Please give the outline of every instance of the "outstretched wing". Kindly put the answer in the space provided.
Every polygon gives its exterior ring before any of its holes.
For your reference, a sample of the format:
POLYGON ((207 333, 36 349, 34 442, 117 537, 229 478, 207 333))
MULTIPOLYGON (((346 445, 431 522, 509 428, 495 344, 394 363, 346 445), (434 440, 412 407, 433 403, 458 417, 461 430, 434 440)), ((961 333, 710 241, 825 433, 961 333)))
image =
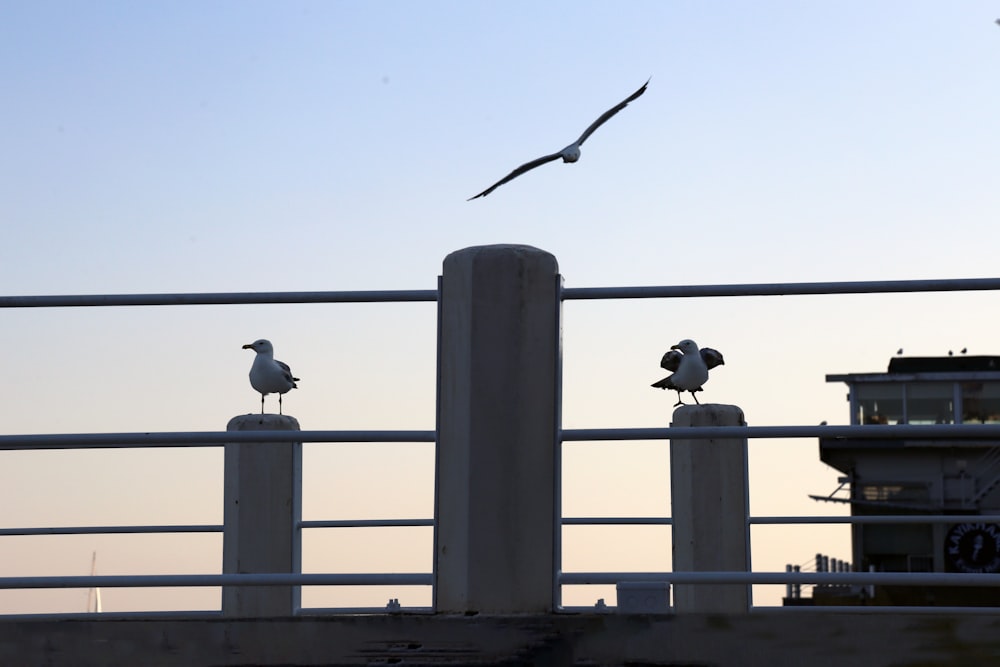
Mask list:
POLYGON ((722 354, 716 350, 711 348, 701 348, 700 351, 701 356, 708 369, 711 369, 717 366, 725 364, 722 354))
POLYGON ((480 193, 468 199, 470 201, 476 198, 483 197, 491 193, 494 189, 527 172, 537 167, 561 157, 561 151, 559 152, 544 156, 523 164, 515 169, 506 176, 492 185, 488 188, 480 193))
POLYGON ((636 99, 644 93, 648 84, 650 79, 648 79, 639 89, 627 98, 612 108, 606 111, 583 132, 577 141, 577 145, 582 145, 591 134, 604 123, 628 105, 632 101, 636 99))
POLYGON ((672 376, 668 376, 650 385, 655 388, 668 389, 675 389, 671 380, 672 376))
POLYGON ((661 368, 675 373, 678 370, 680 362, 683 356, 683 354, 675 350, 668 350, 663 356, 661 360, 661 368))

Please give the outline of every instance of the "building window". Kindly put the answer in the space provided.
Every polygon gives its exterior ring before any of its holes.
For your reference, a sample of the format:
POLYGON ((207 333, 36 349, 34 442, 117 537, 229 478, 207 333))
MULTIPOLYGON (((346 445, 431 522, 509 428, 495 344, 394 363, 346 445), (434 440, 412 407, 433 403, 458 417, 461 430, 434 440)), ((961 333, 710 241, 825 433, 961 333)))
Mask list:
POLYGON ((977 382, 962 382, 961 386, 963 422, 970 423, 1000 423, 1000 383, 975 381, 977 382))
POLYGON ((853 390, 856 394, 857 414, 855 423, 864 424, 889 424, 904 423, 902 383, 860 383, 853 386, 853 390))
POLYGON ((954 422, 954 385, 950 382, 914 382, 906 384, 906 422, 912 424, 948 424, 954 422))

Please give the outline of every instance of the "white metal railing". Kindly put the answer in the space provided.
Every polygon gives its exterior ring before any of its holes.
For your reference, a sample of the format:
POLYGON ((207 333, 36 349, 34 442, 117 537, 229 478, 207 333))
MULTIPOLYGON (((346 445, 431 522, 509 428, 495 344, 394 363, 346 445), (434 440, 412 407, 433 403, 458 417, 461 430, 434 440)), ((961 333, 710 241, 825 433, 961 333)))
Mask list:
MULTIPOLYGON (((675 438, 884 438, 980 440, 1000 440, 1000 424, 976 425, 780 426, 610 429, 564 429, 558 435, 559 442, 587 441, 664 440, 675 438)), ((845 294, 1000 290, 1000 278, 920 280, 577 288, 562 288, 562 300, 845 294)), ((371 291, 250 292, 112 295, 0 296, 0 308, 22 308, 386 302, 436 302, 439 298, 438 290, 385 290, 371 291)), ((919 573, 683 572, 558 572, 558 584, 610 584, 626 581, 660 581, 697 584, 812 584, 1000 586, 1000 574, 919 573)), ((433 573, 376 573, 372 574, 260 574, 0 577, 0 589, 186 586, 433 585, 433 573)), ((220 446, 237 438, 240 442, 288 442, 289 433, 243 431, 238 434, 211 432, 171 433, 38 434, 0 435, 0 450, 27 450, 220 446)), ((157 533, 220 532, 220 525, 174 525, 170 526, 106 526, 23 528, 0 528, 0 536, 117 533, 157 533)), ((435 431, 302 431, 295 434, 296 442, 435 442, 435 431)), ((954 516, 774 517, 746 517, 749 524, 802 524, 953 523, 954 516)), ((434 526, 434 519, 300 521, 299 528, 434 526)), ((616 518, 558 517, 562 525, 671 525, 670 517, 616 518)), ((1000 516, 976 516, 977 521, 1000 521, 1000 516)))
MULTIPOLYGON (((919 440, 942 439, 967 440, 966 447, 982 439, 984 448, 996 448, 996 439, 1000 438, 1000 424, 934 424, 922 425, 902 424, 896 425, 683 427, 617 429, 566 429, 561 432, 562 442, 648 440, 745 438, 749 439, 820 438, 896 439, 919 440)), ((661 582, 673 584, 823 585, 1000 586, 1000 574, 877 572, 806 572, 796 571, 774 572, 638 572, 630 571, 608 572, 561 572, 557 573, 557 585, 611 585, 627 582, 661 582)), ((919 525, 948 524, 964 519, 979 522, 1000 522, 1000 515, 878 515, 856 516, 748 516, 747 525, 879 525, 896 524, 919 525)), ((561 525, 673 525, 671 517, 571 517, 563 517, 561 525)), ((872 607, 842 606, 834 609, 868 610, 872 607)), ((996 607, 977 607, 978 613, 995 612, 996 607)), ((906 606, 907 612, 924 607, 906 606)), ((574 612, 585 608, 573 607, 574 612)))
MULTIPOLYGON (((0 577, 0 589, 112 588, 254 586, 433 586, 433 573, 395 573, 331 574, 276 573, 268 574, 113 575, 0 577)), ((180 432, 0 435, 0 450, 107 449, 174 447, 220 447, 235 441, 258 443, 288 443, 290 435, 287 431, 180 432)), ((0 528, 0 537, 59 535, 221 533, 225 528, 222 524, 186 524, 188 525, 67 526, 0 528)), ((397 443, 426 443, 435 441, 435 432, 424 430, 338 430, 334 431, 295 431, 293 438, 297 442, 322 443, 388 442, 397 443)), ((328 528, 433 527, 434 519, 367 519, 299 520, 297 530, 328 528)), ((352 607, 325 610, 338 613, 373 613, 387 611, 380 607, 352 607)), ((296 613, 318 613, 323 609, 302 608, 296 613)), ((427 611, 422 607, 406 607, 407 612, 427 611)), ((144 612, 112 616, 146 616, 144 612)), ((77 614, 53 614, 60 617, 71 617, 77 614)))

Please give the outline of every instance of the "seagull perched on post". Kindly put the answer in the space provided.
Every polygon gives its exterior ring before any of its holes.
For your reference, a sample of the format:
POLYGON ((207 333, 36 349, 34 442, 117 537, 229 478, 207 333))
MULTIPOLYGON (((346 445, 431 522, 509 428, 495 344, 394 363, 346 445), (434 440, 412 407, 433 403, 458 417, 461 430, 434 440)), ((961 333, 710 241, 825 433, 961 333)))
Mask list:
POLYGON ((576 141, 557 152, 536 159, 521 165, 515 169, 506 176, 480 193, 472 197, 467 201, 488 195, 495 189, 524 173, 544 164, 560 158, 566 163, 578 162, 581 154, 580 147, 595 130, 645 92, 649 78, 637 91, 615 106, 605 112, 584 131, 576 141))
POLYGON ((242 349, 253 349, 256 353, 249 375, 251 385, 257 391, 261 393, 261 414, 264 414, 264 397, 270 393, 279 393, 279 415, 282 414, 282 395, 297 386, 296 382, 300 378, 293 377, 288 365, 273 358, 273 347, 271 342, 265 339, 259 339, 252 343, 243 345, 242 349))
POLYGON ((661 358, 661 367, 674 373, 650 386, 657 388, 676 390, 679 400, 674 406, 684 405, 681 399, 681 391, 691 392, 696 404, 700 404, 695 393, 702 390, 702 386, 709 378, 709 369, 725 364, 721 353, 711 348, 699 348, 693 340, 685 339, 674 345, 661 358))

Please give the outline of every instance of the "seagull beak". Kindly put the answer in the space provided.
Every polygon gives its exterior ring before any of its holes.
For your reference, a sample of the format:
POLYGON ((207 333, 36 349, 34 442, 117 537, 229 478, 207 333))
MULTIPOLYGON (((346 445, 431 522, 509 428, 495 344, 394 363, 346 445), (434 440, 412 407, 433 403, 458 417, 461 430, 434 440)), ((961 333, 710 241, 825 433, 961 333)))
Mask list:
POLYGON ((242 346, 242 349, 253 349, 253 348, 252 344, 246 344, 242 346))
POLYGON ((680 349, 679 345, 675 344, 676 345, 672 345, 670 349, 672 350, 676 350, 680 349))

